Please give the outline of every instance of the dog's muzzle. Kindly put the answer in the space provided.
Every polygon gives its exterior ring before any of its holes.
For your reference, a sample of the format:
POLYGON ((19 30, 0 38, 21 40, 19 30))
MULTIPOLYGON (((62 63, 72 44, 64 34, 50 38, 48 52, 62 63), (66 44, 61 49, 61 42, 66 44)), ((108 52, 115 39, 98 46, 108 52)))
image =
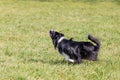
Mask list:
POLYGON ((52 28, 49 32, 49 33, 51 37, 54 33, 54 30, 52 28))

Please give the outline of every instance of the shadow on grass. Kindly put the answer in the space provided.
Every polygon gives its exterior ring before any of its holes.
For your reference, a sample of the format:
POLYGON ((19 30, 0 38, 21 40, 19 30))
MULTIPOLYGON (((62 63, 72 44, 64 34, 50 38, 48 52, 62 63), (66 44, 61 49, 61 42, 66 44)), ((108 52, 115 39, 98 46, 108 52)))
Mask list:
POLYGON ((64 60, 54 60, 56 59, 52 60, 40 59, 29 59, 28 62, 40 62, 44 64, 57 65, 75 65, 72 63, 70 63, 63 59, 64 60))
POLYGON ((68 63, 64 60, 48 60, 50 61, 44 60, 40 60, 43 64, 46 63, 52 65, 59 65, 63 64, 64 65, 68 63))

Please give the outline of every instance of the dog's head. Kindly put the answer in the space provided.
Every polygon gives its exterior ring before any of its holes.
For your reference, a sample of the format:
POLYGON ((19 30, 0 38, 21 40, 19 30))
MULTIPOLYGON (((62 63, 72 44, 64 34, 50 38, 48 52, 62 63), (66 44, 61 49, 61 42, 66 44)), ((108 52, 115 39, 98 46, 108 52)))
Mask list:
POLYGON ((53 30, 51 29, 49 32, 49 34, 52 40, 54 46, 56 49, 57 43, 58 45, 58 40, 62 37, 64 37, 64 34, 61 33, 53 30))

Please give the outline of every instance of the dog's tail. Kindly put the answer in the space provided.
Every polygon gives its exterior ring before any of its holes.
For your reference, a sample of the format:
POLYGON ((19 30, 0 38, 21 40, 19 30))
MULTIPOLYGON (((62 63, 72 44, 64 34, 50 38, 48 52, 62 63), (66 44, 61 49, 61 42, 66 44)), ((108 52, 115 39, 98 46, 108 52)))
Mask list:
POLYGON ((92 36, 92 35, 89 34, 88 37, 88 39, 95 43, 96 44, 95 48, 96 46, 95 51, 99 51, 100 47, 100 41, 92 36))

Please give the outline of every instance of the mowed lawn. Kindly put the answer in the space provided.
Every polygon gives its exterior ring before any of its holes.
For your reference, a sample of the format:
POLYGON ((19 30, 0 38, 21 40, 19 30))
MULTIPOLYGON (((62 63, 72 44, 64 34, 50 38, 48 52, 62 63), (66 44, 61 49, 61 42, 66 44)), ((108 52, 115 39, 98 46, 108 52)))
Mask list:
POLYGON ((120 80, 120 5, 116 3, 112 2, 89 2, 91 3, 83 2, 49 2, 33 1, 1 0, 0 3, 0 80, 120 80), (69 39, 69 38, 73 37, 76 41, 89 41, 87 38, 88 33, 98 38, 101 42, 101 49, 99 53, 98 59, 99 60, 95 62, 91 61, 83 60, 81 64, 78 65, 68 64, 62 56, 57 53, 54 48, 52 44, 51 40, 49 36, 49 29, 53 29, 59 31, 65 34, 65 37, 69 39))

